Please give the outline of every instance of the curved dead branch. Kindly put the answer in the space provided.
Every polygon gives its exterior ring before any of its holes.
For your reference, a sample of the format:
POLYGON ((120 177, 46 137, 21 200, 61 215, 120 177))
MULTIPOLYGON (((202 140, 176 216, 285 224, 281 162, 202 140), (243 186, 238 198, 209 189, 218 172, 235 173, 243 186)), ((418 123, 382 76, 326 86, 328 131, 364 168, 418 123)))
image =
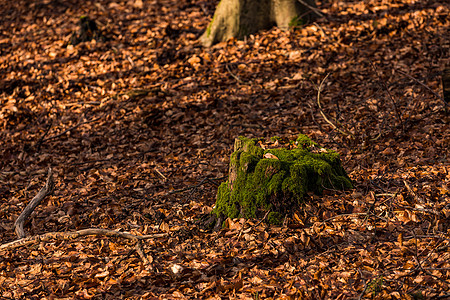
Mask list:
POLYGON ((142 240, 154 238, 163 237, 167 235, 166 233, 155 234, 149 235, 143 235, 141 236, 119 231, 97 228, 90 228, 71 232, 51 232, 40 235, 23 238, 7 243, 0 245, 0 250, 9 250, 41 242, 47 242, 51 240, 73 240, 81 237, 93 235, 98 236, 117 237, 122 238, 129 239, 133 240, 137 242, 142 240))
POLYGON ((350 137, 354 138, 354 135, 349 132, 342 130, 336 125, 329 120, 323 111, 320 101, 320 95, 322 91, 324 82, 328 78, 329 74, 326 75, 326 76, 321 82, 318 88, 317 100, 318 108, 319 106, 319 111, 322 116, 327 123, 329 124, 336 130, 342 134, 346 136, 350 136, 350 137))
POLYGON ((15 231, 17 235, 20 239, 26 236, 24 229, 24 224, 26 220, 45 197, 53 192, 54 188, 53 174, 51 168, 49 168, 48 173, 47 179, 45 184, 34 198, 28 204, 19 216, 15 222, 15 231))

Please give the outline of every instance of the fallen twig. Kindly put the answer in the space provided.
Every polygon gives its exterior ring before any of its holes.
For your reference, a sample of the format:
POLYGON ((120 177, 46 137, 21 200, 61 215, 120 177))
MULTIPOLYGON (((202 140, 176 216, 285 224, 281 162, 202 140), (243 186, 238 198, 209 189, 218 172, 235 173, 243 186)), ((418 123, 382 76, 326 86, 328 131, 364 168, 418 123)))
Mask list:
POLYGON ((147 88, 139 89, 134 89, 126 93, 120 94, 121 95, 126 95, 130 97, 130 98, 134 98, 148 95, 149 93, 153 93, 161 91, 161 87, 162 85, 161 83, 157 83, 157 84, 152 85, 145 87, 147 88))
POLYGON ((386 91, 393 104, 396 115, 399 121, 402 128, 402 133, 406 132, 405 131, 405 127, 402 119, 400 113, 399 109, 396 102, 388 88, 386 82, 379 76, 378 71, 378 70, 374 64, 370 61, 370 63, 376 74, 381 85, 386 91))
POLYGON ((416 211, 424 213, 428 213, 433 214, 437 216, 441 215, 440 214, 438 211, 430 209, 421 208, 417 208, 408 206, 404 206, 400 205, 399 208, 402 208, 407 210, 416 211))
POLYGON ((360 294, 358 298, 358 300, 364 299, 363 298, 363 297, 368 287, 367 282, 367 281, 362 278, 363 276, 363 275, 360 269, 358 269, 358 270, 360 274, 361 280, 363 280, 364 286, 363 290, 360 294))
POLYGON ((271 211, 272 210, 268 210, 260 221, 256 224, 251 227, 254 228, 260 225, 266 218, 271 211))
POLYGON ((298 2, 302 4, 314 12, 318 15, 324 18, 326 18, 326 16, 317 8, 312 6, 306 2, 302 0, 298 0, 298 2))
POLYGON ((234 79, 235 79, 240 83, 244 83, 239 77, 232 73, 227 63, 226 66, 225 64, 227 70, 234 79))
POLYGON ((385 196, 390 197, 395 197, 396 195, 397 194, 387 193, 382 193, 378 194, 375 194, 376 197, 381 197, 385 196))
POLYGON ((351 213, 347 214, 342 214, 336 215, 327 219, 321 222, 323 223, 333 220, 337 218, 345 217, 360 216, 364 215, 365 216, 369 214, 370 213, 351 213))
MULTIPOLYGON (((239 232, 235 242, 232 244, 230 248, 233 248, 238 243, 241 236, 244 230, 245 225, 247 222, 247 220, 245 220, 239 232)), ((253 225, 249 228, 245 229, 249 231, 258 226, 263 222, 271 211, 272 210, 268 210, 263 217, 257 224, 253 225)), ((231 237, 230 240, 231 242, 231 237)))
MULTIPOLYGON (((241 227, 241 229, 240 229, 235 241, 231 244, 230 249, 234 248, 237 244, 238 243, 241 236, 244 230, 244 228, 247 222, 247 220, 244 220, 244 222, 241 227)), ((231 242, 232 238, 230 238, 228 244, 230 245, 229 243, 231 242)))
POLYGON ((175 190, 168 192, 169 195, 172 194, 183 192, 189 190, 194 189, 199 187, 207 182, 209 182, 215 186, 219 185, 213 180, 222 180, 226 178, 227 177, 220 177, 218 178, 205 178, 201 180, 198 184, 183 188, 175 190))
POLYGON ((102 118, 102 116, 100 116, 100 117, 85 121, 77 123, 77 124, 67 129, 60 133, 50 137, 46 138, 42 140, 41 144, 47 141, 55 139, 65 134, 66 133, 71 131, 82 125, 97 121, 98 120, 102 118))
POLYGON ((418 265, 415 269, 417 270, 419 269, 424 273, 444 283, 448 285, 450 284, 447 280, 443 279, 440 277, 433 274, 427 270, 423 268, 423 267, 422 263, 426 261, 429 256, 427 256, 427 258, 422 261, 419 258, 418 248, 417 241, 418 240, 414 232, 415 231, 412 231, 414 238, 415 253, 414 257, 418 265))
POLYGON ((136 241, 144 240, 154 238, 163 237, 167 235, 166 233, 139 236, 125 232, 120 232, 120 231, 104 229, 96 228, 91 228, 70 232, 53 232, 47 233, 40 235, 24 238, 0 245, 0 250, 8 250, 41 242, 46 242, 52 240, 72 240, 81 237, 92 235, 97 236, 101 236, 116 237, 130 239, 136 241))
POLYGON ((339 132, 347 136, 352 136, 350 137, 354 138, 354 135, 349 132, 339 129, 337 126, 328 119, 322 109, 320 102, 320 96, 325 80, 328 78, 329 74, 326 75, 326 76, 321 82, 318 88, 317 100, 318 108, 319 106, 319 111, 322 116, 327 123, 328 123, 335 129, 339 132))
POLYGON ((330 39, 323 29, 318 23, 314 22, 313 25, 317 26, 323 34, 323 35, 326 39, 330 41, 330 39))
POLYGON ((432 94, 443 102, 445 106, 450 106, 450 104, 445 101, 441 96, 432 90, 429 86, 425 84, 408 74, 402 71, 398 70, 397 70, 399 73, 405 76, 419 84, 431 92, 432 94))
POLYGON ((144 264, 144 265, 148 265, 150 262, 146 255, 145 254, 142 248, 142 245, 141 240, 138 240, 135 247, 136 251, 141 258, 144 264))
POLYGON ((47 179, 45 184, 34 198, 28 204, 19 216, 15 222, 15 232, 19 238, 23 238, 27 235, 24 230, 24 224, 26 220, 45 197, 53 192, 54 188, 54 185, 51 168, 49 168, 48 173, 47 179))
POLYGON ((205 15, 207 16, 211 15, 210 14, 206 8, 204 4, 200 4, 200 7, 205 15))
POLYGON ((76 165, 80 166, 78 165, 90 164, 90 163, 94 164, 99 162, 103 162, 112 161, 115 159, 97 159, 99 160, 94 160, 79 162, 75 162, 70 165, 76 165))
POLYGON ((41 146, 44 141, 44 140, 46 137, 52 126, 53 122, 51 122, 47 127, 44 133, 38 141, 36 145, 37 150, 39 151, 41 146))
POLYGON ((167 177, 163 174, 156 168, 154 168, 154 171, 165 180, 167 180, 167 177))
POLYGON ((416 201, 416 202, 423 203, 424 203, 424 200, 416 194, 413 190, 405 180, 403 180, 403 182, 406 187, 408 192, 416 201))

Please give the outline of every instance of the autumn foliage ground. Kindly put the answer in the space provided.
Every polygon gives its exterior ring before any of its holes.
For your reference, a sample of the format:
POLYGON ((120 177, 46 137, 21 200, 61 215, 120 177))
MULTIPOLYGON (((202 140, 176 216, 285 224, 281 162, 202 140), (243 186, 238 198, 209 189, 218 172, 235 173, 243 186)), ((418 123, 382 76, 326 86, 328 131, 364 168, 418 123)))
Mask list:
POLYGON ((211 20, 217 0, 96 1, 18 0, 0 2, 0 242, 15 241, 14 221, 45 182, 48 167, 54 168, 56 191, 39 205, 25 227, 30 235, 95 227, 142 234, 167 233, 162 237, 142 242, 143 257, 132 240, 107 237, 87 237, 68 241, 54 240, 0 252, 0 299, 181 299, 185 298, 260 299, 364 299, 442 299, 450 294, 450 215, 449 116, 443 100, 439 74, 450 62, 450 9, 447 1, 382 0, 317 2, 325 17, 307 26, 286 33, 276 28, 250 36, 244 41, 233 40, 205 50, 197 40, 211 20), (326 191, 323 196, 309 195, 300 209, 286 219, 283 226, 269 226, 259 220, 228 220, 224 229, 209 233, 201 224, 214 205, 217 186, 227 174, 233 142, 237 136, 295 138, 300 132, 308 135, 323 146, 338 151, 356 188, 349 192, 326 191), (68 45, 82 15, 96 19, 107 40, 68 45), (320 105, 316 101, 321 82, 320 105))

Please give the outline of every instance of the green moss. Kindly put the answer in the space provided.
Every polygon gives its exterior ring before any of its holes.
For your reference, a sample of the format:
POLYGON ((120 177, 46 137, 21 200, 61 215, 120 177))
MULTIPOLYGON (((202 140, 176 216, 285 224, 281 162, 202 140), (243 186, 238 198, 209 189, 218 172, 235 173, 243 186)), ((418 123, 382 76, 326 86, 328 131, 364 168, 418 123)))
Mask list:
POLYGON ((208 38, 211 34, 211 30, 214 20, 214 16, 213 18, 209 24, 206 31, 207 35, 208 38))
POLYGON ((283 217, 281 213, 277 212, 270 212, 268 215, 267 219, 268 223, 277 225, 281 225, 283 221, 283 217))
POLYGON ((296 140, 295 143, 299 148, 308 150, 309 151, 311 146, 318 146, 318 144, 314 142, 307 136, 303 134, 300 134, 296 140))
POLYGON ((302 16, 296 16, 289 22, 288 26, 291 28, 297 28, 301 27, 306 24, 305 20, 300 17, 302 16))
POLYGON ((278 136, 273 136, 275 137, 271 137, 270 140, 276 142, 274 141, 278 141, 283 140, 278 136))
POLYGON ((301 203, 306 193, 311 192, 321 194, 324 188, 337 189, 348 189, 352 188, 351 182, 341 165, 339 154, 333 151, 324 149, 304 135, 300 135, 295 142, 290 142, 294 149, 285 149, 281 148, 264 150, 256 144, 261 140, 241 137, 235 140, 234 151, 231 156, 230 163, 230 174, 227 182, 222 183, 219 188, 214 213, 221 214, 231 218, 241 217, 250 218, 261 218, 266 212, 270 210, 268 222, 279 224, 279 220, 295 206, 301 203))
MULTIPOLYGON (((208 38, 211 34, 211 29, 216 16, 216 13, 214 13, 213 17, 207 28, 206 33, 208 38)), ((219 6, 220 5, 222 1, 220 1, 217 6, 216 8, 216 12, 218 10, 219 6)))

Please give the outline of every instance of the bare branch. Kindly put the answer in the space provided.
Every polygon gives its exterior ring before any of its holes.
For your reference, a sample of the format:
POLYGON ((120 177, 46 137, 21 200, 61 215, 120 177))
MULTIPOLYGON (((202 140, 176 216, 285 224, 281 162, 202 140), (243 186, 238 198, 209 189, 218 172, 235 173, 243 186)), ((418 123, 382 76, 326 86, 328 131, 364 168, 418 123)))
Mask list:
POLYGON ((320 113, 326 122, 328 123, 335 129, 346 136, 350 136, 354 139, 354 135, 349 132, 340 129, 333 123, 328 119, 322 109, 320 102, 320 95, 323 88, 323 85, 326 79, 328 78, 329 74, 326 75, 326 76, 321 82, 318 88, 317 101, 320 113))
POLYGON ((104 114, 102 116, 89 120, 77 123, 77 124, 65 130, 60 133, 53 136, 42 139, 42 141, 40 141, 40 144, 57 138, 62 136, 68 132, 72 131, 73 130, 82 125, 90 123, 97 121, 102 118, 104 114))
POLYGON ((15 232, 19 238, 23 238, 27 235, 24 230, 24 224, 26 220, 45 197, 53 192, 54 188, 54 184, 53 180, 52 171, 50 167, 48 171, 48 176, 45 184, 34 198, 28 204, 19 216, 15 222, 15 232))
POLYGON ((24 238, 0 245, 0 250, 8 250, 33 244, 41 242, 46 242, 52 240, 72 240, 77 238, 91 235, 98 236, 116 237, 134 240, 135 242, 142 240, 161 237, 168 235, 166 233, 147 235, 141 236, 119 231, 97 228, 90 228, 71 232, 53 232, 47 233, 40 235, 24 238))
POLYGON ((228 65, 227 63, 226 66, 225 64, 227 70, 232 77, 237 81, 242 84, 243 83, 244 83, 237 75, 233 74, 228 65))
POLYGON ((377 76, 379 80, 381 87, 383 87, 391 100, 393 104, 395 112, 396 115, 402 128, 402 133, 406 132, 405 131, 405 128, 397 103, 394 98, 389 89, 386 83, 380 76, 378 73, 378 70, 374 64, 370 61, 369 61, 377 76))
POLYGON ((422 86, 431 92, 434 96, 442 101, 445 106, 450 106, 450 104, 445 101, 444 98, 443 98, 429 87, 429 86, 425 84, 408 74, 399 70, 396 71, 414 81, 422 86))
POLYGON ((314 12, 321 17, 326 18, 326 16, 317 8, 312 6, 305 1, 301 0, 298 0, 298 2, 302 4, 314 12))

